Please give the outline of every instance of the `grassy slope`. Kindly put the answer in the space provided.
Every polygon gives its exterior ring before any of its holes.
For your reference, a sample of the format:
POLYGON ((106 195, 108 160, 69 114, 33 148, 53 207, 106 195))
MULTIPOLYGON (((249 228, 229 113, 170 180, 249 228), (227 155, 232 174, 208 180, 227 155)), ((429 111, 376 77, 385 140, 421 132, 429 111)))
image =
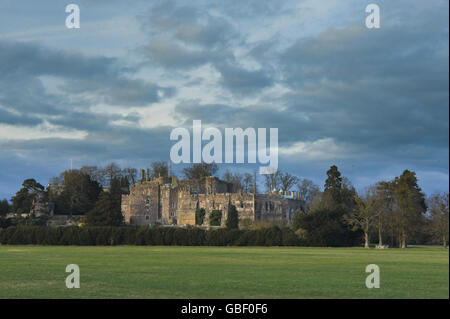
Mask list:
POLYGON ((449 252, 440 248, 418 248, 381 250, 356 248, 252 247, 192 247, 126 246, 104 247, 24 246, 0 246, 0 298, 449 298, 449 252), (72 263, 80 265, 81 289, 65 289, 65 266, 72 263), (372 263, 379 265, 381 274, 381 289, 367 289, 365 285, 365 266, 372 263))

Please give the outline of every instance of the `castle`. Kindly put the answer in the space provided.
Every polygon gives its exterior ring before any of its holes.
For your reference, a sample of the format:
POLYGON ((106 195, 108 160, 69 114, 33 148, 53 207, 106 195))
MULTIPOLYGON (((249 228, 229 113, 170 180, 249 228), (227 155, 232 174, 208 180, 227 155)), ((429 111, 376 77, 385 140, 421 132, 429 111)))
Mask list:
POLYGON ((233 204, 238 212, 239 220, 262 221, 279 221, 284 220, 291 221, 295 211, 304 208, 304 202, 298 199, 298 194, 294 192, 284 193, 256 194, 239 192, 233 189, 233 185, 212 176, 199 180, 179 180, 176 176, 166 177, 160 177, 150 180, 148 171, 141 170, 141 178, 136 184, 130 186, 130 193, 122 196, 122 202, 121 207, 125 222, 132 225, 150 225, 156 223, 167 225, 195 225, 195 214, 197 209, 202 208, 206 211, 203 225, 209 225, 209 215, 214 210, 220 210, 222 214, 221 225, 224 226, 227 218, 228 207, 233 204))

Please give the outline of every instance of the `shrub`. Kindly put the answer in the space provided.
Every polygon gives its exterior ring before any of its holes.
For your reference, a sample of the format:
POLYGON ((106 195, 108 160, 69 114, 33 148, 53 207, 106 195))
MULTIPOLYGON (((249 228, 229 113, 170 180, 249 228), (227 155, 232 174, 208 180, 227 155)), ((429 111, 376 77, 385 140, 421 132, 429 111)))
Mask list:
POLYGON ((235 206, 234 205, 230 205, 228 210, 228 214, 226 222, 226 227, 229 229, 237 229, 238 227, 239 222, 239 218, 237 210, 235 206))
POLYGON ((210 221, 210 226, 220 226, 221 224, 222 212, 219 210, 213 210, 210 214, 210 218, 209 223, 210 221))
POLYGON ((195 215, 195 221, 196 225, 203 225, 204 221, 205 214, 205 210, 206 209, 200 208, 196 210, 195 215))
POLYGON ((137 227, 133 226, 112 227, 96 226, 86 226, 82 227, 72 226, 55 228, 42 226, 12 226, 0 230, 0 244, 9 244, 70 245, 161 245, 210 246, 285 246, 302 245, 307 242, 299 238, 291 228, 275 226, 264 228, 242 230, 236 229, 222 228, 206 230, 198 227, 185 227, 187 228, 154 226, 155 227, 141 226, 137 227))

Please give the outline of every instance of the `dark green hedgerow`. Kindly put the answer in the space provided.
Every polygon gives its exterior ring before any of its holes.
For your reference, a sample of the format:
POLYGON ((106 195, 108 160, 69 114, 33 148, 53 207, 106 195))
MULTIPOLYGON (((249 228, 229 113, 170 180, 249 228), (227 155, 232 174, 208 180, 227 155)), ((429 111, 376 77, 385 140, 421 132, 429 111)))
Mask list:
POLYGON ((67 227, 19 226, 12 226, 5 229, 0 229, 0 243, 4 245, 21 245, 25 244, 40 245, 96 245, 100 246, 111 245, 167 245, 190 246, 300 246, 304 244, 295 234, 292 229, 285 227, 274 227, 251 230, 243 230, 222 228, 210 230, 194 227, 174 227, 80 227, 73 226, 67 227))

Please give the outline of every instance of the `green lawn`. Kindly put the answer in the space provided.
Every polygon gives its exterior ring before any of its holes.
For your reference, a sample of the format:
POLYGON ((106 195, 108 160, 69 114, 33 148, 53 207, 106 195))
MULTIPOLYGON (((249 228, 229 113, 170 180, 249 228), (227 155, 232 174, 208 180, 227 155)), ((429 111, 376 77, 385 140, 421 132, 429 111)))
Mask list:
POLYGON ((0 246, 0 298, 449 298, 449 251, 438 247, 430 248, 387 249, 383 250, 356 248, 257 247, 196 247, 144 246, 89 247, 77 246, 0 246), (381 288, 368 290, 365 285, 365 267, 369 264, 377 264, 380 268, 381 288), (66 289, 65 284, 67 264, 76 264, 80 266, 81 280, 81 289, 66 289))

